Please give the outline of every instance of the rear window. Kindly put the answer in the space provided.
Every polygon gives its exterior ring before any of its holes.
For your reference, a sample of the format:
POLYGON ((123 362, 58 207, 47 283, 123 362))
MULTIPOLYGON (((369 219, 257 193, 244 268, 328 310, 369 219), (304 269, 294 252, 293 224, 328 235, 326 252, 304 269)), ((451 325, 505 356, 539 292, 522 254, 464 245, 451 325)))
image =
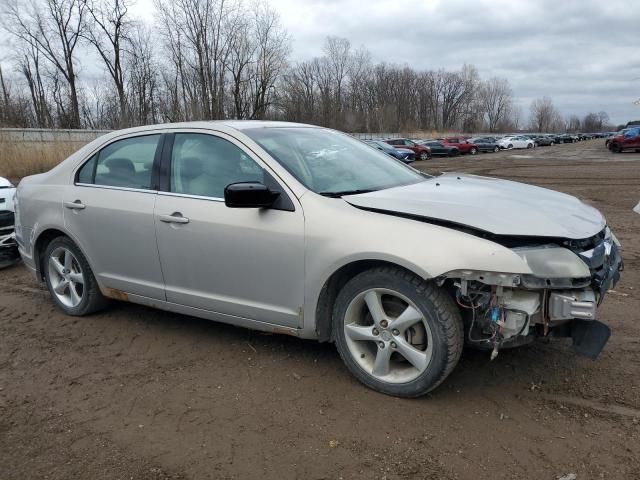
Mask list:
POLYGON ((156 134, 129 138, 113 142, 105 147, 87 161, 79 170, 76 179, 78 183, 141 189, 150 189, 153 165, 161 134, 156 134))

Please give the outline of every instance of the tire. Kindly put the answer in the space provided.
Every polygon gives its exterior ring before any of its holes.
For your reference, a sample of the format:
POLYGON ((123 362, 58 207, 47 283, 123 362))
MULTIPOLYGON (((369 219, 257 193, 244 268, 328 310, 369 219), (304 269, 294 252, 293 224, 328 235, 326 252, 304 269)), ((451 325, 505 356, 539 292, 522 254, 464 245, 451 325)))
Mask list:
POLYGON ((432 283, 425 281, 411 273, 396 267, 379 267, 361 273, 349 281, 338 294, 333 311, 333 334, 337 349, 348 370, 363 384, 379 392, 394 396, 411 398, 423 395, 434 389, 444 381, 459 361, 464 343, 464 329, 459 310, 449 295, 432 283), (372 311, 380 312, 375 321, 368 304, 381 307, 372 311))
POLYGON ((500 148, 497 146, 495 146, 493 150, 494 153, 496 153, 500 151, 500 148))
POLYGON ((615 153, 621 153, 622 151, 622 149, 618 143, 613 142, 609 144, 610 150, 615 153))
POLYGON ((470 149, 469 153, 472 155, 476 155, 478 152, 477 148, 474 147, 470 149))
POLYGON ((425 161, 429 159, 430 158, 428 153, 426 152, 421 152, 419 156, 419 158, 421 161, 425 161))
POLYGON ((553 142, 552 140, 550 143, 550 146, 554 146, 555 144, 554 140, 553 142))
POLYGON ((507 148, 508 149, 513 149, 513 144, 509 144, 507 148))
POLYGON ((525 148, 529 149, 533 148, 533 145, 531 144, 527 144, 527 147, 525 148))
POLYGON ((92 271, 85 257, 72 240, 63 235, 52 240, 46 248, 42 265, 46 284, 53 300, 64 313, 73 316, 84 316, 95 312, 105 307, 107 303, 107 299, 101 293, 92 271))

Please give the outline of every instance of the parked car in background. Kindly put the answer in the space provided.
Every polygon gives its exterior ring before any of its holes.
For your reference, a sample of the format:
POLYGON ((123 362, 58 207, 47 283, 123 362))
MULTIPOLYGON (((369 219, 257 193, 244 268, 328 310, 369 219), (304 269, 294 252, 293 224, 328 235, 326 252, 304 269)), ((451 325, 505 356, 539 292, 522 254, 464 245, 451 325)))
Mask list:
POLYGON ((497 143, 496 140, 491 137, 473 137, 467 140, 471 143, 475 144, 480 152, 499 152, 500 148, 497 143))
POLYGON ((369 140, 365 140, 364 142, 372 147, 382 151, 387 154, 393 157, 406 163, 412 163, 415 159, 415 153, 411 150, 403 148, 396 148, 383 141, 369 140))
POLYGON ((611 141, 612 140, 617 136, 622 135, 626 129, 623 129, 617 132, 607 132, 606 136, 605 137, 605 145, 608 149, 611 141))
POLYGON ((535 135, 537 136, 533 136, 532 140, 535 142, 536 146, 550 146, 555 145, 556 141, 555 140, 555 136, 547 135, 535 135))
POLYGON ((622 130, 620 134, 613 137, 609 142, 608 147, 613 152, 620 153, 626 150, 633 150, 640 151, 640 126, 636 127, 628 128, 622 130))
POLYGON ((432 157, 433 156, 439 156, 454 157, 460 155, 460 152, 458 148, 454 146, 446 145, 439 141, 435 140, 425 140, 417 142, 418 143, 430 147, 432 157))
POLYGON ((561 134, 555 138, 560 142, 558 143, 575 143, 579 141, 577 136, 569 134, 561 134))
POLYGON ((417 160, 428 160, 431 156, 431 152, 428 146, 419 144, 412 140, 405 138, 397 138, 385 140, 385 142, 397 148, 404 148, 409 149, 413 151, 415 155, 417 160))
MULTIPOLYGON (((16 237, 25 266, 48 288, 52 301, 67 315, 86 316, 105 307, 109 298, 269 332, 334 343, 347 369, 364 384, 382 393, 413 398, 435 389, 452 373, 466 343, 489 351, 493 359, 501 349, 535 342, 536 338, 573 337, 575 352, 596 359, 610 336, 609 326, 597 320, 599 305, 621 276, 621 247, 600 211, 570 195, 511 181, 456 173, 425 175, 341 132, 296 123, 251 121, 205 121, 145 126, 108 133, 89 143, 48 172, 23 178, 17 189, 16 237)), ((229 376, 243 367, 230 362, 221 366, 229 376)), ((543 350, 537 349, 527 355, 532 359, 543 350)))
POLYGON ((480 151, 478 145, 468 141, 466 139, 458 137, 448 137, 441 140, 442 143, 446 145, 457 147, 461 154, 465 154, 476 155, 480 151))
POLYGON ((502 149, 520 149, 533 148, 535 147, 535 143, 532 139, 522 136, 508 136, 501 138, 498 142, 498 146, 502 149))
POLYGON ((20 260, 17 244, 15 239, 14 224, 14 207, 13 200, 15 192, 15 187, 7 179, 0 177, 0 268, 6 267, 15 263, 20 260))

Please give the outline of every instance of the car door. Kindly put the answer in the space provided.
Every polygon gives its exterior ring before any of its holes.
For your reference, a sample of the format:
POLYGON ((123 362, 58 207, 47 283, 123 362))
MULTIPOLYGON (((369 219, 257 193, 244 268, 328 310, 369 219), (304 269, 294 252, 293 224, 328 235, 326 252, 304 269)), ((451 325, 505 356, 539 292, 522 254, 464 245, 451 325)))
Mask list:
POLYGON ((640 148, 640 127, 636 128, 631 128, 626 131, 623 136, 623 148, 640 148))
POLYGON ((304 298, 304 215, 294 196, 270 174, 267 166, 232 137, 208 132, 173 133, 169 142, 171 146, 163 156, 163 169, 168 175, 156 202, 155 213, 158 246, 168 302, 214 312, 233 318, 238 317, 291 327, 301 327, 304 298), (224 188, 231 183, 259 181, 281 192, 282 206, 270 209, 246 208, 228 208, 224 201, 224 188))
POLYGON ((155 164, 159 163, 162 134, 154 133, 115 140, 104 147, 80 166, 74 174, 74 183, 64 191, 63 214, 65 226, 87 258, 99 283, 104 287, 155 299, 164 299, 164 284, 156 244, 156 236, 153 216, 157 190, 152 179, 155 164))

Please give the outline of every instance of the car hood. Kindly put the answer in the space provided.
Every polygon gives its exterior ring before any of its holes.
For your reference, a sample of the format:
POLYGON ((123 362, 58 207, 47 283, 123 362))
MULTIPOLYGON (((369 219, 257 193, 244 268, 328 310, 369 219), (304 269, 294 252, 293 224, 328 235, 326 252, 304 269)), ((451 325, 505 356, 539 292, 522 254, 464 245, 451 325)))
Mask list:
POLYGON ((581 239, 595 235, 605 227, 605 220, 599 211, 572 196, 546 189, 516 182, 479 176, 448 173, 419 183, 362 194, 344 196, 344 200, 356 207, 453 223, 499 235, 547 237, 581 239))

